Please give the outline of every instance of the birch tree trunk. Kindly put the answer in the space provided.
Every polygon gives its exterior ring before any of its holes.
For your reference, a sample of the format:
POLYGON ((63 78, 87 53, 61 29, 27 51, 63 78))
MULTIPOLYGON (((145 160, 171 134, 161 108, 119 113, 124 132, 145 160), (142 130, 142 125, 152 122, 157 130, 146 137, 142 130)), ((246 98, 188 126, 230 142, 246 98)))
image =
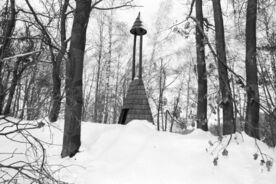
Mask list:
MULTIPOLYGON (((111 91, 110 88, 110 81, 111 71, 112 53, 112 42, 113 34, 112 36, 113 28, 113 12, 111 9, 110 19, 109 17, 108 34, 108 41, 109 39, 108 46, 108 58, 106 72, 106 81, 105 98, 105 102, 104 107, 105 105, 104 112, 104 121, 105 125, 108 121, 109 115, 109 104, 111 91)), ((111 4, 112 7, 114 1, 112 1, 111 4)))

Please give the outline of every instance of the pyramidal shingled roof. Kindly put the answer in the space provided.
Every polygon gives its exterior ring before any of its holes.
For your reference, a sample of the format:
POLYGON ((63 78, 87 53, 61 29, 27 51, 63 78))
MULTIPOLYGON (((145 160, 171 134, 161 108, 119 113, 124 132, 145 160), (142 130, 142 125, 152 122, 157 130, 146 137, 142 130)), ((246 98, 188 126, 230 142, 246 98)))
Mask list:
POLYGON ((143 81, 142 79, 134 79, 130 84, 127 94, 126 98, 124 100, 123 106, 119 121, 119 124, 126 124, 132 120, 136 119, 141 120, 148 120, 149 122, 153 122, 153 119, 151 111, 146 93, 143 81), (126 118, 121 117, 124 116, 124 110, 128 110, 125 113, 126 118))

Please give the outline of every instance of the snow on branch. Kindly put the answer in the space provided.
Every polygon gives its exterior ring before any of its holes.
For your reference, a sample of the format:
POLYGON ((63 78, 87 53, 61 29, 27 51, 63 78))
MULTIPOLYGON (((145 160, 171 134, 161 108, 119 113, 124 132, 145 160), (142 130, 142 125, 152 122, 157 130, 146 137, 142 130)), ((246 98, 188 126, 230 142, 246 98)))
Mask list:
POLYGON ((1 59, 4 61, 11 60, 11 59, 23 57, 28 56, 41 52, 43 50, 39 50, 37 51, 33 51, 21 54, 14 55, 14 56, 8 57, 1 59))

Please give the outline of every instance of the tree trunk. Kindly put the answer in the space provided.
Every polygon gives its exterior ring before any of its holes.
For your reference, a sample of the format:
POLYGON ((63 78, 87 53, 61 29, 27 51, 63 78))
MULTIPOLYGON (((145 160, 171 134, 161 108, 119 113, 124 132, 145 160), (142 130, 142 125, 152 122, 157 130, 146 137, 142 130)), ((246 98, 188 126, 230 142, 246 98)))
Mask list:
MULTIPOLYGON (((162 97, 163 99, 162 94, 162 65, 161 63, 160 71, 159 76, 160 74, 159 79, 159 95, 158 99, 157 114, 157 129, 159 132, 160 128, 160 114, 162 102, 162 97)), ((161 61, 162 63, 162 60, 161 61)))
MULTIPOLYGON (((233 101, 233 119, 234 123, 233 121, 235 127, 235 131, 237 131, 237 116, 238 114, 237 101, 235 100, 237 96, 236 93, 236 82, 235 84, 234 80, 232 80, 232 89, 233 93, 232 91, 233 101)), ((234 75, 232 75, 231 78, 234 79, 234 75)), ((235 67, 233 63, 233 67, 231 68, 234 68, 235 67)))
POLYGON ((258 129, 259 125, 259 101, 258 78, 257 73, 256 50, 256 28, 257 6, 257 0, 248 0, 246 19, 246 81, 247 85, 246 89, 247 93, 247 100, 246 117, 245 132, 249 135, 256 138, 259 138, 259 133, 258 129))
POLYGON ((173 131, 174 119, 172 119, 170 128, 170 132, 172 132, 173 131))
MULTIPOLYGON (((110 81, 111 69, 112 51, 112 41, 113 23, 112 25, 113 17, 113 12, 111 9, 111 14, 109 19, 108 32, 108 42, 109 40, 108 47, 108 58, 106 72, 106 86, 105 93, 105 97, 104 120, 105 125, 108 121, 109 113, 109 108, 110 94, 112 93, 110 89, 110 81)), ((112 7, 114 1, 112 1, 112 7)))
POLYGON ((15 100, 13 108, 13 115, 14 117, 18 117, 19 110, 19 106, 21 97, 21 85, 20 82, 17 86, 15 100))
POLYGON ((95 97, 94 112, 93 116, 93 120, 94 122, 98 122, 98 109, 99 93, 99 86, 100 74, 101 70, 100 72, 101 66, 100 68, 101 62, 101 51, 98 59, 97 70, 96 82, 95 97))
POLYGON ((59 63, 56 61, 52 63, 52 78, 53 82, 52 97, 52 103, 48 117, 50 122, 55 122, 57 119, 59 114, 61 103, 62 98, 61 95, 61 86, 60 69, 60 63, 59 63))
POLYGON ((37 102, 37 97, 36 93, 37 94, 35 90, 36 90, 36 84, 34 82, 36 78, 36 74, 34 70, 34 73, 31 80, 30 79, 30 83, 29 86, 30 84, 29 94, 31 95, 27 96, 27 107, 26 111, 27 116, 27 120, 33 120, 34 114, 34 110, 36 100, 37 102))
POLYGON ((117 124, 115 123, 119 121, 117 119, 118 117, 118 100, 119 94, 118 96, 119 86, 119 80, 120 66, 121 62, 120 64, 120 58, 121 58, 119 55, 117 63, 116 79, 115 91, 114 98, 113 114, 113 124, 117 124))
POLYGON ((187 84, 187 92, 186 107, 186 114, 185 112, 186 118, 187 123, 188 121, 188 117, 190 102, 190 90, 191 76, 191 63, 189 63, 188 79, 187 84))
MULTIPOLYGON (((9 88, 9 93, 8 98, 6 102, 6 105, 3 112, 4 115, 9 115, 10 113, 12 102, 16 88, 16 87, 18 84, 22 75, 22 74, 25 70, 31 63, 25 64, 24 65, 24 61, 25 63, 27 58, 17 58, 17 60, 14 64, 13 71, 13 77, 11 81, 11 84, 9 88), (21 64, 21 68, 20 66, 21 64)), ((27 49, 29 51, 30 51, 34 48, 32 46, 27 49)), ((8 79, 5 81, 9 81, 8 79)))
POLYGON ((88 87, 84 87, 83 94, 83 99, 84 99, 82 111, 82 120, 84 121, 88 121, 92 119, 90 119, 91 113, 90 111, 89 113, 89 110, 91 102, 93 87, 93 83, 95 76, 95 68, 93 69, 93 73, 90 79, 87 79, 84 85, 88 87), (86 93, 86 89, 88 88, 88 91, 86 93))
POLYGON ((30 80, 26 79, 25 81, 24 88, 24 97, 23 99, 21 112, 19 116, 20 119, 23 119, 24 115, 25 109, 26 104, 29 92, 30 84, 31 78, 30 80))
POLYGON ((71 42, 69 52, 69 59, 66 65, 66 76, 65 87, 66 93, 65 116, 64 133, 63 140, 63 144, 61 156, 62 158, 67 156, 72 157, 78 152, 81 142, 80 143, 81 133, 81 124, 82 102, 82 83, 83 65, 84 53, 85 49, 86 37, 87 24, 88 24, 91 5, 91 0, 76 0, 76 6, 73 23, 71 37, 71 42))
POLYGON ((183 81, 181 81, 181 85, 178 92, 178 95, 175 102, 174 103, 173 116, 170 115, 172 120, 171 122, 170 131, 171 132, 173 131, 174 119, 174 118, 178 118, 174 115, 178 114, 176 113, 179 109, 179 103, 182 90, 183 85, 183 81))
POLYGON ((271 60, 270 64, 271 63, 272 72, 273 80, 273 87, 276 88, 276 51, 271 51, 270 53, 271 57, 270 62, 271 60))
POLYGON ((95 122, 99 122, 99 103, 99 86, 101 75, 101 66, 103 50, 103 29, 104 23, 102 19, 101 19, 99 23, 99 45, 98 52, 97 69, 96 82, 95 97, 94 110, 93 117, 93 121, 95 122))
POLYGON ((202 4, 202 0, 196 0, 196 17, 199 23, 200 24, 196 26, 196 42, 197 62, 198 83, 198 91, 197 118, 197 128, 201 128, 202 130, 207 131, 208 130, 207 117, 207 75, 206 70, 205 55, 204 40, 204 36, 202 32, 199 30, 204 30, 203 27, 203 19, 202 4))
POLYGON ((13 74, 13 78, 11 82, 11 85, 9 89, 9 94, 6 104, 3 114, 6 115, 8 115, 10 113, 10 109, 12 102, 12 101, 16 87, 17 84, 19 79, 18 70, 19 65, 20 61, 20 59, 19 59, 15 62, 14 67, 13 74))
POLYGON ((223 110, 223 135, 231 134, 235 132, 235 128, 233 118, 233 105, 231 91, 228 74, 227 64, 226 57, 225 42, 224 29, 222 13, 221 7, 220 0, 213 0, 214 19, 215 23, 216 50, 218 62, 219 84, 221 94, 221 98, 220 105, 222 106, 223 110))
POLYGON ((10 42, 10 37, 12 36, 14 29, 16 20, 15 1, 16 0, 10 0, 10 12, 6 14, 8 14, 8 18, 7 22, 6 27, 3 28, 3 34, 4 38, 1 44, 2 45, 0 48, 0 86, 0 114, 2 114, 3 104, 4 106, 5 93, 5 89, 3 84, 2 71, 3 63, 2 59, 5 57, 7 52, 6 52, 9 46, 10 42))
POLYGON ((59 115, 62 97, 61 92, 61 86, 60 69, 62 61, 66 51, 67 46, 66 37, 66 14, 67 8, 69 4, 69 0, 65 0, 61 11, 60 30, 61 47, 55 60, 53 60, 52 67, 52 77, 53 83, 52 100, 53 100, 49 115, 48 117, 50 122, 54 122, 58 119, 58 115, 59 115))

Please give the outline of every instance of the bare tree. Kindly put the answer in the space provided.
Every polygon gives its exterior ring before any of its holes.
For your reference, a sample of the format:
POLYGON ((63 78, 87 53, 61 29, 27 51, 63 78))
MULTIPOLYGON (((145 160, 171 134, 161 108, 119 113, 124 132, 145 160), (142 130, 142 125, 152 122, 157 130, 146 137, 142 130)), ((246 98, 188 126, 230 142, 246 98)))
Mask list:
POLYGON ((220 0, 213 0, 214 19, 215 23, 215 30, 216 46, 216 50, 218 62, 219 84, 220 88, 221 98, 220 102, 219 102, 223 109, 223 134, 225 135, 234 133, 235 131, 234 117, 233 110, 233 104, 230 85, 229 81, 227 64, 226 55, 225 41, 224 30, 223 20, 221 7, 220 0))
POLYGON ((11 40, 12 39, 10 39, 13 33, 15 27, 16 19, 15 0, 12 0, 8 1, 7 1, 5 9, 3 9, 4 13, 3 11, 4 20, 5 21, 1 22, 1 26, 3 37, 0 41, 1 46, 0 49, 0 114, 2 113, 5 97, 5 87, 3 84, 2 72, 4 63, 3 58, 7 56, 7 50, 9 47, 11 40), (9 7, 9 3, 7 2, 10 2, 10 6, 9 7))
POLYGON ((157 129, 159 132, 160 128, 160 122, 161 122, 161 127, 163 131, 165 130, 164 125, 163 119, 164 115, 163 104, 164 106, 164 94, 166 87, 166 67, 163 61, 163 58, 161 58, 160 61, 160 66, 158 78, 159 78, 158 89, 159 87, 159 93, 157 105, 157 129), (160 121, 160 117, 161 117, 161 121, 160 121))
POLYGON ((68 39, 67 41, 66 36, 66 19, 68 14, 66 13, 69 5, 69 0, 64 0, 64 2, 61 8, 60 13, 60 38, 61 46, 55 59, 52 60, 52 77, 53 83, 52 100, 53 100, 50 112, 49 113, 49 121, 53 122, 57 120, 60 110, 62 97, 61 92, 61 79, 60 75, 61 69, 61 64, 66 52, 68 39))
MULTIPOLYGON (((105 96, 104 113, 104 118, 103 122, 106 124, 108 121, 110 96, 110 87, 111 69, 112 60, 113 55, 112 51, 113 47, 113 10, 110 10, 110 13, 108 21, 108 56, 106 70, 106 77, 105 92, 105 96)), ((111 3, 111 7, 113 6, 114 2, 114 0, 112 0, 111 3)))
POLYGON ((258 128, 259 126, 259 100, 258 77, 257 72, 256 49, 256 31, 257 9, 257 0, 248 0, 247 8, 246 21, 246 77, 246 86, 247 98, 246 119, 245 130, 247 134, 256 138, 259 138, 258 128))
POLYGON ((100 102, 99 104, 100 96, 100 89, 101 71, 102 67, 101 67, 103 59, 104 51, 103 51, 104 33, 104 24, 103 15, 101 14, 100 13, 99 18, 97 18, 99 33, 99 40, 97 46, 96 56, 97 64, 96 78, 95 97, 94 107, 93 120, 93 121, 97 122, 102 120, 99 119, 99 114, 101 114, 100 110, 99 112, 99 108, 100 102))
MULTIPOLYGON (((33 51, 34 47, 34 42, 31 40, 26 41, 28 42, 23 42, 26 46, 25 54, 26 53, 30 53, 29 55, 24 55, 26 56, 16 58, 13 69, 13 76, 8 92, 9 92, 5 107, 3 113, 5 115, 9 115, 10 113, 12 102, 16 88, 21 79, 21 77, 23 73, 25 70, 26 69, 34 63, 34 61, 29 61, 32 60, 30 56, 32 56, 31 52, 29 51, 33 51)), ((29 29, 27 28, 26 28, 27 30, 29 29)), ((19 41, 18 45, 20 43, 19 41)))
POLYGON ((68 156, 72 157, 78 152, 81 142, 80 143, 81 124, 82 102, 82 85, 83 63, 84 53, 85 49, 87 24, 88 24, 91 7, 91 0, 87 0, 83 1, 79 0, 76 0, 76 6, 71 36, 71 40, 69 52, 69 59, 66 65, 66 78, 65 85, 66 95, 65 114, 64 135, 63 140, 63 144, 61 156, 64 157, 68 156))
POLYGON ((200 30, 204 31, 203 26, 203 19, 202 4, 202 0, 196 0, 196 20, 197 18, 199 24, 197 24, 196 29, 196 43, 197 61, 197 65, 198 85, 198 90, 197 111, 197 127, 202 129, 203 130, 207 131, 208 130, 207 117, 207 75, 206 70, 205 55, 204 40, 204 36, 202 32, 200 30))
MULTIPOLYGON (((48 116, 50 121, 53 122, 57 120, 60 110, 61 102, 62 98, 61 91, 61 64, 64 58, 66 52, 68 39, 66 39, 66 24, 67 16, 70 14, 66 12, 69 5, 69 0, 61 1, 60 10, 60 15, 59 19, 60 29, 59 33, 60 39, 60 45, 56 42, 48 29, 48 25, 52 23, 54 18, 50 14, 49 12, 44 13, 40 13, 36 12, 28 0, 26 2, 34 18, 38 28, 41 32, 43 36, 42 42, 48 47, 52 66, 52 101, 50 111, 48 116), (39 17, 47 18, 47 23, 44 23, 39 17), (54 50, 58 50, 56 55, 54 50)), ((50 5, 55 8, 54 4, 53 6, 54 1, 52 1, 50 5)), ((26 13, 26 10, 20 10, 23 11, 26 13)), ((43 5, 47 7, 47 4, 43 5)), ((54 17, 58 17, 55 14, 54 17)))

